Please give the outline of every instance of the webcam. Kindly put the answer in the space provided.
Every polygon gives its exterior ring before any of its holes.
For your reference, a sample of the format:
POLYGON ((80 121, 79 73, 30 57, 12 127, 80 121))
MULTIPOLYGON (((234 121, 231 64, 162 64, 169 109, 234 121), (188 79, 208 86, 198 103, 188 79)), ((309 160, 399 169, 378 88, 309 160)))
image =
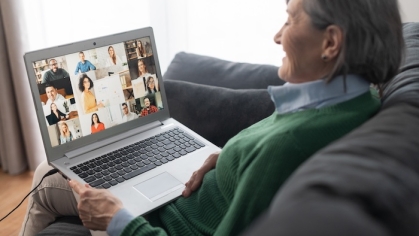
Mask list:
POLYGON ((93 42, 93 45, 96 45, 96 42, 93 42))

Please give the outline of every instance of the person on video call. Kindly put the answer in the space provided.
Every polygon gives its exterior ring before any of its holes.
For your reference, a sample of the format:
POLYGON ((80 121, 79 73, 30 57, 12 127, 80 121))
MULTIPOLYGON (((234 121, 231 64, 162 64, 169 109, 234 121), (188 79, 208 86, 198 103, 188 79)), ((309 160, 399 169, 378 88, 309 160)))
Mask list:
POLYGON ((108 47, 108 51, 109 57, 107 58, 106 65, 107 67, 112 66, 116 66, 114 65, 121 66, 122 66, 123 62, 122 61, 118 55, 116 55, 116 53, 113 47, 111 46, 108 47))
POLYGON ((136 119, 137 118, 138 118, 137 114, 134 113, 129 111, 128 108, 127 104, 125 103, 123 103, 122 106, 123 115, 122 120, 124 122, 136 119))
POLYGON ((141 110, 141 116, 146 116, 146 115, 154 113, 158 111, 158 108, 156 106, 152 105, 151 106, 150 99, 147 97, 144 98, 144 103, 145 107, 141 110))
POLYGON ((47 116, 47 118, 49 125, 53 125, 57 123, 62 120, 70 118, 68 117, 70 116, 63 113, 58 109, 56 104, 55 103, 51 103, 50 108, 51 108, 51 112, 50 115, 47 116))
POLYGON ((155 81, 153 77, 151 76, 150 75, 147 79, 146 83, 147 85, 147 93, 149 94, 153 94, 157 92, 158 91, 156 85, 155 86, 155 81))
POLYGON ((69 74, 68 73, 65 69, 61 68, 58 67, 58 64, 56 59, 50 59, 48 63, 50 70, 46 72, 44 74, 42 83, 46 83, 52 81, 60 79, 69 78, 69 74))
POLYGON ((138 75, 137 79, 139 79, 143 81, 145 88, 146 91, 147 89, 146 79, 151 75, 148 71, 147 67, 143 59, 139 59, 137 63, 138 67, 138 75))
POLYGON ((97 103, 96 100, 95 96, 91 91, 91 90, 94 86, 94 84, 92 80, 84 73, 81 73, 79 77, 79 86, 78 84, 79 89, 82 93, 81 94, 81 103, 85 114, 97 111, 99 107, 100 108, 103 108, 104 106, 101 102, 97 103))
POLYGON ((60 124, 59 122, 60 130, 60 144, 63 144, 71 141, 75 139, 72 134, 66 122, 61 122, 60 124))
POLYGON ((146 53, 146 51, 141 40, 138 40, 137 43, 137 47, 136 51, 137 51, 138 58, 142 58, 147 56, 146 53))
MULTIPOLYGON (((402 23, 397 0, 287 0, 287 11, 279 14, 289 14, 286 22, 274 37, 274 42, 282 46, 286 54, 278 71, 279 78, 287 82, 282 86, 269 86, 268 91, 276 108, 272 115, 243 130, 225 144, 221 152, 210 155, 200 168, 190 178, 181 197, 143 216, 133 216, 124 208, 123 203, 108 190, 96 189, 75 180, 69 181, 69 185, 81 198, 76 200, 68 187, 60 194, 74 200, 65 202, 68 208, 77 209, 71 214, 78 215, 87 228, 95 230, 106 230, 111 235, 239 235, 262 213, 268 209, 276 193, 298 167, 319 150, 347 134, 367 121, 379 111, 381 105, 379 97, 383 85, 389 81, 398 73, 404 50, 402 23)), ((23 230, 34 231, 32 227, 43 228, 38 223, 51 214, 50 222, 43 222, 44 229, 60 215, 51 213, 41 208, 50 202, 40 199, 46 192, 34 193, 30 205, 40 207, 28 214, 26 226, 23 230)), ((58 180, 56 194, 65 181, 59 174, 42 184, 49 187, 58 180)), ((46 162, 39 169, 40 178, 49 170, 46 162)), ((63 205, 62 200, 55 205, 63 205)))
POLYGON ((75 71, 75 75, 76 75, 80 72, 83 73, 87 72, 91 70, 96 70, 96 68, 89 60, 85 60, 85 57, 84 52, 79 52, 79 56, 80 60, 77 64, 75 71))
POLYGON ((97 114, 95 113, 93 113, 91 117, 91 134, 99 132, 105 129, 105 127, 104 123, 100 122, 100 120, 97 114))
POLYGON ((50 106, 52 102, 55 102, 61 100, 65 100, 65 99, 62 95, 57 92, 57 88, 51 83, 47 83, 45 84, 45 88, 46 94, 48 99, 45 105, 50 106))

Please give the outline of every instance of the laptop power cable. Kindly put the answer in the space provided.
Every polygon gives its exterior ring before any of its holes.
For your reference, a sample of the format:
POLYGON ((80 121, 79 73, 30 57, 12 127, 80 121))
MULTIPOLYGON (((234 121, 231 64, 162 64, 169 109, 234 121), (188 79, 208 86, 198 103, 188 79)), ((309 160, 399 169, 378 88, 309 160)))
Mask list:
POLYGON ((37 189, 42 182, 45 177, 52 175, 58 172, 58 170, 57 169, 53 169, 51 170, 44 175, 38 185, 30 191, 14 209, 5 216, 4 217, 0 219, 0 222, 4 220, 6 218, 19 207, 30 194, 36 189, 37 189))

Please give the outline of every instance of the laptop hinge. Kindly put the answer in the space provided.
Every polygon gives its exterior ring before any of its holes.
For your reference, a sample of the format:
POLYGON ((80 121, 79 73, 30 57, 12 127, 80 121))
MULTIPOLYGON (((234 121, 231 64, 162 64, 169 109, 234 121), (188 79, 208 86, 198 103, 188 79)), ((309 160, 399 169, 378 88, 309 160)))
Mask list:
POLYGON ((127 138, 138 134, 149 130, 160 126, 163 124, 159 121, 155 121, 146 125, 144 125, 138 128, 134 129, 112 137, 113 138, 100 139, 93 143, 78 149, 67 152, 64 156, 70 159, 103 147, 110 144, 120 141, 127 138))

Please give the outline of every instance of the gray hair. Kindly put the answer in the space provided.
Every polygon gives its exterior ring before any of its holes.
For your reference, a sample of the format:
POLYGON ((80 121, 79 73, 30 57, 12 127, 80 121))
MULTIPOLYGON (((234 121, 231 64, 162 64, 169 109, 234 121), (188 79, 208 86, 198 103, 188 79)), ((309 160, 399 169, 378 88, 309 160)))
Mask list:
POLYGON ((404 55, 404 44, 401 19, 397 0, 303 0, 303 6, 304 10, 309 16, 314 27, 321 30, 325 29, 330 25, 336 25, 342 29, 343 33, 343 45, 333 70, 326 80, 330 80, 337 75, 357 74, 362 76, 371 83, 378 85, 382 84, 390 80, 397 74, 404 55))

